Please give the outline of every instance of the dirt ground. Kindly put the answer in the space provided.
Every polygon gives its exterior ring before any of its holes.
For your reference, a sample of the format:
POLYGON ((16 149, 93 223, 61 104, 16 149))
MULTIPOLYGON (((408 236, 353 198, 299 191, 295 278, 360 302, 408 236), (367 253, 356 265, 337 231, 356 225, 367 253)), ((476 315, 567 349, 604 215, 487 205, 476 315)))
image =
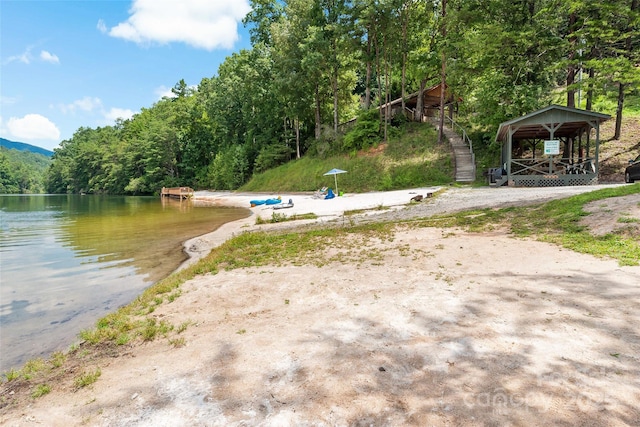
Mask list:
MULTIPOLYGON (((177 325, 190 322, 183 334, 185 346, 175 348, 163 339, 132 347, 115 357, 99 360, 89 367, 102 369, 97 383, 74 392, 72 384, 54 384, 50 394, 1 410, 0 424, 8 426, 397 426, 555 425, 604 426, 640 425, 640 267, 620 267, 616 261, 599 259, 535 241, 515 239, 504 233, 471 234, 456 229, 400 229, 392 241, 368 241, 362 248, 372 255, 361 262, 327 264, 323 267, 291 266, 252 268, 201 276, 183 285, 181 297, 156 309, 154 316, 177 325)), ((639 229, 640 201, 637 195, 592 203, 595 214, 585 218, 595 234, 612 224, 639 229)))

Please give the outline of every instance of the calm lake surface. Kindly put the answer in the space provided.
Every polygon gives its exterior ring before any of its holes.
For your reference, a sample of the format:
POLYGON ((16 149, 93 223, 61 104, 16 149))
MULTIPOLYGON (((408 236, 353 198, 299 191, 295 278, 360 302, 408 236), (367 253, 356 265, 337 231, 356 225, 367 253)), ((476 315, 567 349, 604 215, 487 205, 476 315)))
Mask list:
POLYGON ((133 300, 147 287, 172 273, 186 258, 181 246, 187 239, 216 230, 222 224, 249 216, 249 209, 210 207, 193 202, 154 197, 48 195, 0 195, 0 372, 16 368, 32 357, 47 357, 54 351, 68 349, 82 329, 93 327, 96 320, 133 300))

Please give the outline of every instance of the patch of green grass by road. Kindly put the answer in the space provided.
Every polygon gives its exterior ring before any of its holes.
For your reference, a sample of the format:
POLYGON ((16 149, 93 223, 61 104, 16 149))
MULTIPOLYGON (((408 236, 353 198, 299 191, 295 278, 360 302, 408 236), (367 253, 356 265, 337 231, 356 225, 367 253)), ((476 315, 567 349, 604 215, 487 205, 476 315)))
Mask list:
POLYGON ((534 206, 516 208, 490 209, 463 212, 452 215, 437 216, 417 221, 415 225, 448 227, 453 226, 476 232, 489 231, 496 228, 508 228, 516 237, 529 237, 563 246, 574 251, 602 257, 608 257, 618 260, 621 265, 640 265, 640 246, 636 237, 630 236, 623 230, 600 236, 593 236, 586 227, 580 224, 580 220, 590 214, 582 208, 589 202, 640 193, 640 184, 599 190, 534 206))

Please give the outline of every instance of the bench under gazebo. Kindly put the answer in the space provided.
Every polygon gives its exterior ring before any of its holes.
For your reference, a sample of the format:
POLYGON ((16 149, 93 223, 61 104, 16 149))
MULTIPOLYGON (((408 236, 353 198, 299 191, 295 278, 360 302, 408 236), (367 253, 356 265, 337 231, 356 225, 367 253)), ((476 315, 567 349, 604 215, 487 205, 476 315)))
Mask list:
POLYGON ((563 186, 596 184, 598 179, 599 163, 600 124, 611 117, 606 114, 555 105, 547 107, 501 124, 496 135, 496 141, 502 145, 502 166, 490 171, 490 182, 499 185, 534 187, 539 186, 563 186))

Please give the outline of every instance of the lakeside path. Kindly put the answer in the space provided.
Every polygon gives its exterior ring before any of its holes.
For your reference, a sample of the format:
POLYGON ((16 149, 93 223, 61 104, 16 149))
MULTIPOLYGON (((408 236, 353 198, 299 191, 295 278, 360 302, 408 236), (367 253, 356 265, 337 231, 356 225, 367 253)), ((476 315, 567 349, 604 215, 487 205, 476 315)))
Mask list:
MULTIPOLYGON (((580 425, 601 426, 640 426, 640 286, 640 267, 620 267, 616 261, 580 254, 550 244, 513 237, 504 232, 472 233, 456 229, 398 227, 390 237, 350 234, 348 246, 324 246, 314 255, 322 265, 275 264, 200 275, 181 285, 179 299, 159 305, 149 316, 175 325, 189 325, 179 336, 185 345, 172 346, 167 338, 124 346, 82 368, 101 371, 100 379, 91 385, 77 390, 72 379, 79 371, 51 385, 52 392, 36 399, 27 397, 0 410, 0 425, 15 426, 392 426, 580 425)), ((429 200, 404 208, 409 198, 428 189, 405 190, 394 195, 373 193, 340 199, 320 216, 318 221, 340 220, 343 210, 364 209, 354 202, 363 196, 373 208, 397 200, 395 207, 378 215, 366 211, 357 221, 406 219, 475 208, 532 203, 602 188, 597 186, 543 189, 450 189, 429 200)), ((255 225, 255 215, 272 216, 268 209, 254 210, 254 216, 201 237, 202 252, 241 231, 293 226, 289 223, 255 225)), ((620 212, 640 223, 640 194, 594 204, 613 224, 620 212)), ((207 203, 241 206, 256 195, 210 194, 207 203)), ((291 195, 300 214, 306 213, 304 195, 291 195)))

